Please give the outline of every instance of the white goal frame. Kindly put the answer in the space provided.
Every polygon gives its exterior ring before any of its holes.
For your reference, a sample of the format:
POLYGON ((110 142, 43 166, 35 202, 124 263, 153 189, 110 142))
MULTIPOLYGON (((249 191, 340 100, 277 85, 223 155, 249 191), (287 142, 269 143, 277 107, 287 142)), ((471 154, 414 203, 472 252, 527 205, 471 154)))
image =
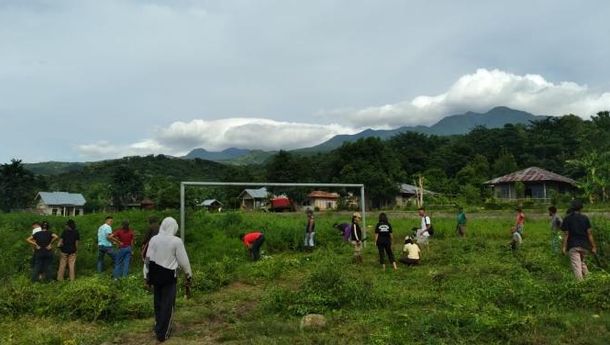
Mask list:
POLYGON ((236 186, 275 187, 327 187, 334 188, 339 187, 356 188, 360 188, 360 210, 362 217, 362 223, 363 233, 366 228, 365 191, 365 187, 364 184, 352 184, 330 183, 285 183, 263 182, 209 182, 183 181, 180 185, 180 227, 181 237, 184 243, 185 241, 185 192, 187 186, 236 186))

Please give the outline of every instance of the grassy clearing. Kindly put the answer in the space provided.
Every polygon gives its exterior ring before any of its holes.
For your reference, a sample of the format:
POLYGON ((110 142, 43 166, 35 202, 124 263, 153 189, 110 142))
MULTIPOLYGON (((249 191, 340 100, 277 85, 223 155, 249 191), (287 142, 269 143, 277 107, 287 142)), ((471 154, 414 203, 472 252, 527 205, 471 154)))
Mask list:
MULTIPOLYGON (((187 246, 195 272, 194 299, 178 298, 177 329, 168 344, 505 344, 606 344, 610 336, 610 276, 591 262, 592 276, 583 283, 576 283, 572 278, 567 258, 551 253, 547 218, 541 213, 529 215, 523 247, 513 255, 508 246, 513 216, 511 212, 472 215, 466 239, 455 239, 453 216, 432 214, 437 236, 422 254, 423 264, 414 268, 400 267, 397 272, 380 270, 375 245, 370 241, 364 251, 365 264, 351 264, 351 249, 331 227, 334 222, 347 219, 346 215, 320 214, 316 219, 318 248, 312 253, 301 253, 305 215, 241 214, 194 214, 188 221, 187 246), (263 249, 268 258, 255 263, 247 262, 237 234, 250 229, 264 229, 268 239, 263 249), (322 313, 328 318, 328 328, 315 332, 304 332, 299 329, 300 318, 306 313, 322 313)), ((26 215, 3 215, 0 219, 0 232, 7 240, 2 245, 3 274, 0 337, 1 344, 99 344, 105 341, 123 344, 153 344, 151 296, 143 289, 139 274, 140 262, 136 259, 132 266, 133 277, 117 282, 109 281, 110 269, 100 278, 94 272, 96 251, 88 245, 104 215, 88 215, 78 220, 85 243, 77 262, 77 281, 42 285, 28 283, 30 252, 23 241, 31 221, 26 215)), ((395 238, 402 238, 419 221, 413 213, 391 214, 390 219, 396 231, 395 238)), ((603 218, 593 218, 596 236, 600 246, 602 266, 607 258, 610 223, 603 218)), ((115 219, 129 218, 136 229, 143 231, 147 214, 142 212, 118 214, 115 219)), ((402 241, 394 242, 394 253, 399 255, 402 241)), ((64 219, 50 218, 56 230, 64 219)))

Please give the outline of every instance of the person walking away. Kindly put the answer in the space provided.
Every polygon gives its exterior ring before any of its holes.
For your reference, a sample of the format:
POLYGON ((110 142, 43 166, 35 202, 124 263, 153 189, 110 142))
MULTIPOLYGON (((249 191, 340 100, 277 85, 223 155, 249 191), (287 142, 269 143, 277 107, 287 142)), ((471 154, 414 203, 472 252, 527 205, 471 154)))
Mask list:
POLYGON ((362 248, 362 240, 363 242, 362 231, 360 225, 361 217, 360 213, 354 212, 352 216, 352 223, 350 227, 351 228, 350 235, 350 240, 354 248, 353 258, 354 262, 358 263, 362 263, 363 261, 361 254, 362 248))
POLYGON ((597 249, 596 244, 592 235, 591 224, 588 217, 581 213, 582 207, 582 202, 578 200, 574 200, 571 207, 573 212, 564 219, 561 227, 564 233, 562 252, 569 256, 573 273, 576 279, 580 281, 584 279, 589 273, 585 258, 589 251, 596 255, 597 249))
POLYGON ((557 213, 557 209, 554 205, 548 208, 550 218, 551 238, 551 248, 552 252, 556 254, 560 252, 561 245, 561 229, 562 221, 561 217, 557 213))
POLYGON ((104 223, 98 229, 97 236, 98 246, 97 269, 98 273, 102 273, 104 270, 104 259, 107 254, 112 260, 114 265, 116 261, 116 255, 113 248, 113 244, 111 241, 115 242, 116 240, 113 236, 111 227, 114 219, 110 216, 106 216, 104 223))
POLYGON ((425 207, 420 207, 418 210, 418 215, 420 216, 421 222, 420 228, 416 231, 417 241, 418 244, 427 245, 429 241, 429 237, 433 235, 432 230, 432 226, 431 219, 426 214, 425 207))
POLYGON ((418 265, 420 260, 420 255, 421 251, 418 245, 413 242, 410 236, 406 236, 403 249, 403 256, 399 260, 400 262, 405 264, 409 266, 418 265))
POLYGON ((384 271, 386 269, 384 254, 387 254, 388 260, 392 265, 395 271, 397 267, 392 249, 392 242, 393 238, 392 231, 392 227, 388 220, 386 213, 380 213, 378 222, 375 228, 375 241, 378 249, 380 262, 384 271))
POLYGON ((305 232, 304 246, 306 251, 309 250, 313 250, 314 246, 315 228, 315 218, 314 220, 313 210, 309 209, 306 212, 307 218, 307 222, 305 232))
POLYGON ((153 297, 155 316, 155 334, 158 341, 163 342, 169 338, 171 331, 171 324, 173 317, 175 306, 177 275, 177 270, 179 266, 185 273, 188 287, 192 280, 192 273, 189 259, 182 240, 176 236, 179 227, 175 219, 171 217, 166 217, 161 223, 158 234, 152 237, 149 243, 145 260, 144 273, 145 278, 149 284, 153 285, 154 290, 153 297))
POLYGON ((260 248, 265 240, 264 234, 261 232, 251 232, 246 234, 241 234, 240 239, 248 250, 249 257, 254 261, 260 260, 260 248))
POLYGON ((68 266, 69 280, 72 281, 75 279, 75 265, 79 241, 80 241, 80 235, 76 227, 75 221, 71 219, 67 221, 66 226, 61 235, 58 244, 60 251, 60 257, 59 266, 57 274, 57 281, 63 281, 64 279, 66 265, 68 266))
POLYGON ((134 239, 134 231, 130 228, 128 220, 123 220, 121 228, 113 233, 113 237, 117 239, 119 243, 119 249, 116 258, 114 270, 113 275, 114 278, 127 277, 129 270, 130 262, 132 255, 133 251, 134 239))
POLYGON ((346 223, 340 223, 342 224, 335 223, 334 225, 333 223, 333 228, 337 229, 340 233, 342 235, 343 239, 346 242, 350 242, 351 228, 350 224, 346 223))
POLYGON ((53 259, 52 248, 52 243, 59 237, 50 231, 48 222, 44 221, 41 225, 41 230, 36 232, 35 234, 29 237, 26 241, 35 247, 35 262, 31 277, 32 282, 41 281, 46 281, 50 279, 50 274, 49 270, 53 259))
POLYGON ((465 213, 463 209, 463 207, 459 207, 457 216, 456 217, 457 223, 456 228, 456 232, 459 237, 465 237, 467 219, 465 213))

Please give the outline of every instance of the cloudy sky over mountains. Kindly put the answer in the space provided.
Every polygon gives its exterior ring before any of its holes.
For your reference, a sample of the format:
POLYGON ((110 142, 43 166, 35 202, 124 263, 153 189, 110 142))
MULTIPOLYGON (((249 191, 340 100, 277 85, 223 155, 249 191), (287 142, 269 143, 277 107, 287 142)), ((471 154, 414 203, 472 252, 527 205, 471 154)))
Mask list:
POLYGON ((577 114, 586 118, 600 110, 610 109, 610 45, 606 44, 610 29, 605 18, 610 9, 607 1, 514 1, 507 3, 484 1, 395 1, 321 0, 317 1, 263 0, 183 1, 107 0, 0 0, 0 163, 17 157, 27 162, 55 160, 93 160, 137 154, 161 153, 179 155, 198 147, 219 151, 228 147, 271 149, 290 149, 318 144, 337 134, 357 132, 365 128, 393 128, 406 125, 433 124, 444 116, 471 110, 484 112, 498 104, 543 115, 577 114))

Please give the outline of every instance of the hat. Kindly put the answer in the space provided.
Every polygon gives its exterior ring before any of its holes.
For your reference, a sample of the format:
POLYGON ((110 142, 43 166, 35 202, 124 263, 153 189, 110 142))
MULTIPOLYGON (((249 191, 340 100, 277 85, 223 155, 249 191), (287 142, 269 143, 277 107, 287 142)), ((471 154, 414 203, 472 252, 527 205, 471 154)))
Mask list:
POLYGON ((357 218, 362 218, 360 213, 358 212, 354 212, 352 215, 352 217, 357 218))
POLYGON ((407 241, 407 240, 411 240, 412 239, 411 236, 407 235, 404 240, 407 241))

